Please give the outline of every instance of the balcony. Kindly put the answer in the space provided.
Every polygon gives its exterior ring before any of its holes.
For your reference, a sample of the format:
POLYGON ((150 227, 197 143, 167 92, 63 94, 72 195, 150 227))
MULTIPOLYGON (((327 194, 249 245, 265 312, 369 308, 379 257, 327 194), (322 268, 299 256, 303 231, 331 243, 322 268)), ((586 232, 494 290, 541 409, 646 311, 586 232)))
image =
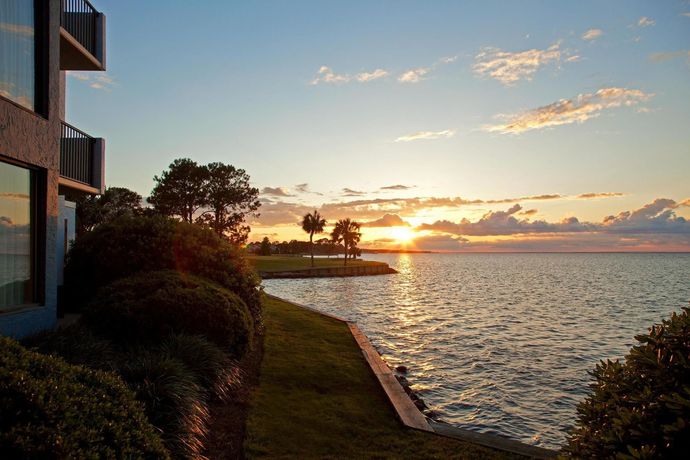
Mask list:
POLYGON ((105 70, 105 15, 99 12, 86 0, 61 0, 60 57, 60 70, 90 70, 101 71, 105 70))
POLYGON ((60 186, 91 194, 102 194, 105 189, 104 173, 105 165, 105 139, 92 137, 80 130, 62 121, 61 129, 60 152, 60 186))

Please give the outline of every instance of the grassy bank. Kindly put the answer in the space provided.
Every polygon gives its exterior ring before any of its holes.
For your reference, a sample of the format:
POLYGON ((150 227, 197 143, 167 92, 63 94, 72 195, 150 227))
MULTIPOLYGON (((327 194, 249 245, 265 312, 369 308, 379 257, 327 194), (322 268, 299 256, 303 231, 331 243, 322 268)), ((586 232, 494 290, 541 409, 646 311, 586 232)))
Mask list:
POLYGON ((245 449, 247 457, 344 458, 517 458, 497 451, 405 428, 398 420, 360 352, 346 325, 282 301, 266 298, 265 305, 266 332, 259 384, 253 397, 249 411, 245 449))
MULTIPOLYGON (((287 256, 252 256, 247 257, 251 264, 260 272, 274 272, 303 270, 311 268, 311 261, 309 257, 287 256)), ((343 267, 343 259, 331 258, 314 258, 314 265, 316 268, 343 267)), ((368 261, 357 259, 347 261, 347 266, 386 265, 381 262, 368 261)))

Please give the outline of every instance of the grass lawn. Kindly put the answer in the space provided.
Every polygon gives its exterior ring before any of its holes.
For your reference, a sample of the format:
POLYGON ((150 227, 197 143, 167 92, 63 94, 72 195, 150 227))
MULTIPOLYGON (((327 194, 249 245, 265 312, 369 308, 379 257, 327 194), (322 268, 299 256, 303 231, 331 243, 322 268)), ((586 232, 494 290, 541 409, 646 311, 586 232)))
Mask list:
POLYGON ((278 300, 265 298, 265 311, 266 331, 259 383, 250 404, 245 443, 245 452, 248 457, 301 458, 520 458, 494 450, 406 428, 398 420, 345 324, 278 300))
MULTIPOLYGON (((311 261, 309 257, 271 256, 259 256, 251 255, 246 258, 255 266, 257 271, 262 272, 290 271, 307 269, 311 268, 311 261)), ((333 267, 338 267, 343 266, 343 259, 329 258, 314 258, 314 264, 316 268, 333 267)), ((347 261, 347 266, 381 265, 381 262, 368 261, 357 259, 347 261)))

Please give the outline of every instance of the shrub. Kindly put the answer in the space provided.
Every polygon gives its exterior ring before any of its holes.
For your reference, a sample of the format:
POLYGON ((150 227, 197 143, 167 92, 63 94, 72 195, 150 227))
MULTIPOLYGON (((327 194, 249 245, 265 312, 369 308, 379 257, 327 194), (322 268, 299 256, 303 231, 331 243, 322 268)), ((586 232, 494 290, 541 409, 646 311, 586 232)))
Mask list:
POLYGON ((22 341, 24 345, 43 354, 59 356, 70 364, 83 365, 90 368, 111 371, 117 369, 118 354, 110 342, 97 336, 87 327, 79 322, 70 326, 40 333, 27 338, 22 341))
POLYGON ((158 344, 172 334, 180 333, 203 336, 230 353, 234 357, 240 357, 251 343, 253 331, 252 320, 245 304, 239 297, 209 281, 192 276, 185 276, 173 270, 138 274, 114 282, 100 291, 86 309, 83 318, 96 332, 122 344, 136 343, 140 342, 158 344))
POLYGON ((210 395, 222 400, 228 400, 232 392, 238 389, 241 384, 241 373, 236 362, 219 348, 202 337, 183 335, 174 335, 165 341, 160 348, 162 353, 180 361, 193 372, 200 386, 208 391, 210 395))
POLYGON ((591 374, 596 380, 591 386, 591 393, 578 407, 578 418, 576 426, 570 435, 564 451, 565 455, 581 458, 681 458, 690 451, 690 309, 685 307, 680 314, 673 314, 671 318, 651 327, 648 334, 637 336, 638 345, 634 346, 626 357, 624 363, 608 361, 599 363, 591 374))
POLYGON ((135 391, 137 398, 144 403, 147 415, 151 421, 162 433, 163 441, 175 458, 200 458, 203 447, 203 442, 206 435, 209 412, 204 400, 204 393, 197 383, 193 372, 178 360, 162 354, 141 350, 131 352, 121 370, 121 375, 135 391))
POLYGON ((219 237, 209 229, 159 216, 124 216, 111 222, 103 224, 76 240, 69 254, 65 271, 65 288, 69 307, 78 310, 86 304, 98 288, 141 271, 152 271, 170 269, 210 279, 240 296, 250 309, 258 327, 260 323, 260 303, 259 280, 254 270, 246 260, 241 251, 219 237))
POLYGON ((0 450, 5 458, 170 458, 155 430, 146 419, 141 404, 134 399, 134 394, 116 377, 108 373, 70 365, 59 359, 27 350, 11 339, 0 337, 0 450))

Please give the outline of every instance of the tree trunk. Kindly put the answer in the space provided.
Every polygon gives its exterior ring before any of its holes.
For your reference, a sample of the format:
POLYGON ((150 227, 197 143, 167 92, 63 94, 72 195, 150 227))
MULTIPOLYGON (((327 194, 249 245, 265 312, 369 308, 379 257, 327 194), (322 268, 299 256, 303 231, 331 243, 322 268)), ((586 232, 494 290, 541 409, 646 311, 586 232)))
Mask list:
POLYGON ((348 251, 348 247, 347 242, 344 241, 344 266, 348 265, 347 264, 348 251))
POLYGON ((314 259, 313 240, 313 232, 311 232, 310 235, 310 244, 311 262, 311 266, 313 269, 314 265, 314 259))

